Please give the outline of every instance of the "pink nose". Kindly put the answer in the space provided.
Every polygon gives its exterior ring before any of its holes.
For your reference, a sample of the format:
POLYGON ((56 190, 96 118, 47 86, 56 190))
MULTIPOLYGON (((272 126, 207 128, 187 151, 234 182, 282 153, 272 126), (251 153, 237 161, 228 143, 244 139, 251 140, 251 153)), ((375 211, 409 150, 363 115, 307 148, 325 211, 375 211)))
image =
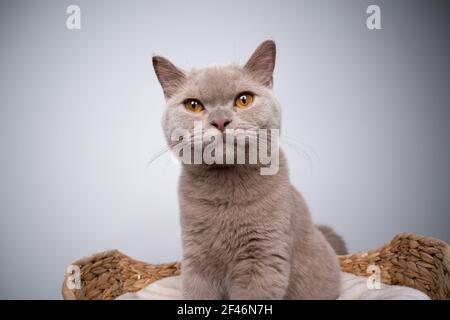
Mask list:
POLYGON ((224 131, 226 126, 231 123, 231 120, 230 120, 223 118, 220 118, 213 120, 210 124, 217 128, 219 130, 223 132, 224 131))

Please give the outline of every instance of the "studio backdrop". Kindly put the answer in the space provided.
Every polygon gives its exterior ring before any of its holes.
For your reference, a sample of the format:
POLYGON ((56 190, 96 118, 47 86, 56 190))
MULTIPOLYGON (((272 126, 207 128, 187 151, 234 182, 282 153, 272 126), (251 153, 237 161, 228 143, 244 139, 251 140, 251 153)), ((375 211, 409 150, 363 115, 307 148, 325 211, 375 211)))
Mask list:
POLYGON ((60 290, 65 268, 75 259, 108 249, 118 249, 135 258, 154 263, 181 260, 181 250, 177 183, 180 167, 170 153, 154 158, 166 146, 160 121, 165 106, 164 97, 151 65, 152 54, 163 55, 184 69, 214 64, 245 63, 256 46, 264 40, 271 39, 277 43, 277 60, 274 76, 274 91, 282 106, 281 145, 289 160, 291 181, 304 195, 315 222, 330 225, 345 237, 351 252, 372 249, 388 241, 398 232, 409 231, 450 241, 450 169, 449 10, 445 1, 199 1, 94 1, 82 0, 2 1, 0 9, 0 298, 61 298, 60 290), (370 21, 372 4, 376 6, 379 21, 370 21))

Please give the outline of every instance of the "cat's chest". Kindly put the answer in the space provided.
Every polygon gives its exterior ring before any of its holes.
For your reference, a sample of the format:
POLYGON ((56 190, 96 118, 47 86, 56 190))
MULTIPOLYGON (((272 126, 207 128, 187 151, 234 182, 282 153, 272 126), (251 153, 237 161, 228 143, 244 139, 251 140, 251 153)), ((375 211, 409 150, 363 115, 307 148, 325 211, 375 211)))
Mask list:
POLYGON ((236 230, 247 226, 261 210, 257 204, 253 202, 237 203, 231 199, 211 200, 197 200, 182 201, 181 214, 182 222, 187 224, 191 228, 199 227, 197 229, 211 230, 212 233, 217 230, 230 231, 236 230))
POLYGON ((229 249, 234 249, 241 246, 244 236, 252 233, 264 231, 260 229, 264 222, 264 218, 261 214, 261 209, 255 203, 234 203, 231 201, 219 201, 212 203, 209 201, 195 201, 181 209, 181 219, 183 232, 186 238, 191 238, 200 245, 204 245, 214 249, 223 249, 224 246, 229 249))
POLYGON ((252 223, 248 218, 244 219, 237 214, 238 206, 228 206, 228 207, 209 212, 201 216, 195 217, 182 217, 182 230, 183 246, 185 257, 189 259, 190 263, 202 268, 214 269, 216 273, 220 271, 226 273, 231 263, 237 259, 242 254, 251 238, 255 238, 257 234, 265 233, 258 223, 252 223))

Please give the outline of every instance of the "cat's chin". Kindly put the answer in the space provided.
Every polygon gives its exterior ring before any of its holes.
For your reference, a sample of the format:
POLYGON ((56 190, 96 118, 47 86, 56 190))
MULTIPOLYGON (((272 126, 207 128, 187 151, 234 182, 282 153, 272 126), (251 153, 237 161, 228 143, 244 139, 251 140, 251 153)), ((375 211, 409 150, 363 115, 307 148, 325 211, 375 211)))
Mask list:
POLYGON ((234 172, 243 171, 247 172, 252 171, 259 171, 262 165, 258 164, 223 164, 217 163, 209 164, 204 163, 200 164, 183 164, 183 167, 187 170, 191 172, 199 172, 197 173, 204 172, 234 172))

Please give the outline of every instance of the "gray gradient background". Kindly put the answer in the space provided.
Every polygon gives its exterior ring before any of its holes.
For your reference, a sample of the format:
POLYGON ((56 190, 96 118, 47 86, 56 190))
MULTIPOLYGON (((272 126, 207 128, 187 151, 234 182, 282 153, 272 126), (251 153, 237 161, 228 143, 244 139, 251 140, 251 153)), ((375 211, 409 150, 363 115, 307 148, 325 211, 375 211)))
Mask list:
POLYGON ((331 225, 344 235, 352 251, 371 249, 386 242, 403 230, 450 240, 450 169, 449 12, 445 2, 427 1, 162 1, 74 1, 1 1, 0 12, 0 298, 60 298, 60 288, 65 268, 75 259, 106 249, 117 248, 136 258, 153 262, 165 262, 179 259, 181 255, 176 187, 179 168, 167 154, 146 168, 148 160, 165 145, 160 124, 164 104, 163 95, 149 62, 153 53, 163 54, 183 68, 219 63, 244 62, 262 39, 273 38, 278 44, 278 54, 274 89, 283 107, 284 133, 294 139, 311 157, 310 161, 291 145, 284 147, 290 163, 292 182, 305 195, 315 221, 331 225), (70 31, 65 28, 66 6, 77 3, 82 8, 82 31, 70 31), (365 25, 368 4, 381 5, 383 31, 369 31, 365 25))

